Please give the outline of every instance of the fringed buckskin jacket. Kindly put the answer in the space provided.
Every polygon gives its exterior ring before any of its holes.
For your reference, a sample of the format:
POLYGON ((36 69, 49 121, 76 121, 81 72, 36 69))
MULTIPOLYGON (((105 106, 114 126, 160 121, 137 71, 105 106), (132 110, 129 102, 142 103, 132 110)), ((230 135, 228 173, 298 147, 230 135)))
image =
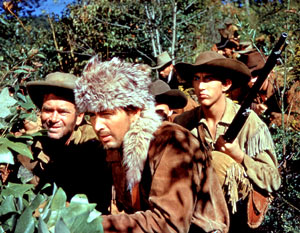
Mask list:
MULTIPOLYGON (((241 165, 242 170, 246 173, 245 177, 250 180, 251 186, 255 185, 259 189, 268 193, 278 190, 281 183, 280 175, 277 167, 278 165, 274 149, 274 144, 270 133, 265 123, 252 111, 251 112, 245 124, 238 136, 237 135, 237 140, 240 147, 246 155, 241 165)), ((219 136, 224 134, 235 116, 239 108, 239 105, 235 103, 230 99, 226 97, 226 108, 223 116, 217 126, 215 141, 212 138, 210 134, 200 107, 198 107, 190 111, 184 113, 176 118, 175 118, 174 122, 179 124, 190 130, 195 136, 202 130, 205 135, 205 140, 213 147, 219 136)))
POLYGON ((131 128, 125 137, 122 150, 112 149, 108 151, 107 158, 112 170, 114 187, 116 192, 116 204, 120 213, 113 215, 102 215, 104 232, 159 232, 163 233, 174 232, 227 232, 229 225, 229 215, 226 203, 218 179, 211 166, 206 152, 203 145, 187 130, 180 126, 169 122, 164 122, 151 130, 151 123, 143 126, 139 123, 131 128), (132 165, 137 161, 143 165, 137 170, 138 165, 132 165), (131 156, 135 159, 127 159, 131 156))

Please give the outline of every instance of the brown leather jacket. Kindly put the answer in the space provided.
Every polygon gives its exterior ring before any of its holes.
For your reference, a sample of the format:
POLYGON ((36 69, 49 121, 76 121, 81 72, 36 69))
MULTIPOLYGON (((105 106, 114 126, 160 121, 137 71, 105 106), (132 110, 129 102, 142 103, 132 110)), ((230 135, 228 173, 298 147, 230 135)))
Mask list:
POLYGON ((151 142, 147 158, 140 183, 130 191, 127 187, 125 178, 126 174, 126 170, 122 165, 122 153, 118 150, 112 150, 108 151, 107 159, 111 166, 114 184, 116 191, 116 199, 119 210, 124 212, 117 215, 103 215, 103 224, 104 232, 216 232, 228 232, 229 216, 226 203, 219 183, 215 174, 210 164, 204 149, 197 139, 187 130, 180 126, 169 122, 164 122, 154 134, 154 138, 151 142))

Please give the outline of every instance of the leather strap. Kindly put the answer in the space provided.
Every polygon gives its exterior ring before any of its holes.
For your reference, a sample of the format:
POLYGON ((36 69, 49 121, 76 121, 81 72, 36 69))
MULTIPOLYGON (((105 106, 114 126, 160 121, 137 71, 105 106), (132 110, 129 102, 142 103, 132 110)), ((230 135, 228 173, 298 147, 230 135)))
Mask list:
POLYGON ((133 209, 140 210, 140 198, 139 187, 139 183, 138 183, 136 184, 135 185, 132 190, 132 196, 131 194, 132 202, 132 206, 135 208, 133 209))

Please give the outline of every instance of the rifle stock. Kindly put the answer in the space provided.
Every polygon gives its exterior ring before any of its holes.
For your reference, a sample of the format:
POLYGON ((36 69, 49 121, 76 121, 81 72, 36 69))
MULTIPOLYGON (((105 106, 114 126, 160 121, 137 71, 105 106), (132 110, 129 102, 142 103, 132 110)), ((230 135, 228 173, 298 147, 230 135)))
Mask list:
POLYGON ((287 36, 287 33, 282 33, 278 41, 275 45, 272 51, 260 73, 255 83, 246 97, 242 103, 240 108, 230 125, 223 136, 226 141, 232 143, 239 133, 246 121, 250 113, 250 108, 251 104, 255 98, 261 87, 264 82, 276 64, 278 59, 285 48, 287 44, 286 40, 287 36))

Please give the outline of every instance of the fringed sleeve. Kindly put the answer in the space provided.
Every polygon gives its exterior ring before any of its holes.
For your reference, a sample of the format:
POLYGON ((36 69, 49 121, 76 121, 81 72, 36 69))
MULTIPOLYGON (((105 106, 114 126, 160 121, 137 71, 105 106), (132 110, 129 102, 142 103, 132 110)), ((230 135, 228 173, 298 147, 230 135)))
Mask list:
POLYGON ((247 174, 252 181, 260 188, 269 192, 276 191, 280 186, 281 182, 280 175, 278 169, 278 164, 277 159, 275 154, 274 145, 271 135, 267 127, 263 121, 253 112, 249 116, 246 123, 239 136, 238 136, 240 145, 246 154, 244 158, 243 165, 247 174))

